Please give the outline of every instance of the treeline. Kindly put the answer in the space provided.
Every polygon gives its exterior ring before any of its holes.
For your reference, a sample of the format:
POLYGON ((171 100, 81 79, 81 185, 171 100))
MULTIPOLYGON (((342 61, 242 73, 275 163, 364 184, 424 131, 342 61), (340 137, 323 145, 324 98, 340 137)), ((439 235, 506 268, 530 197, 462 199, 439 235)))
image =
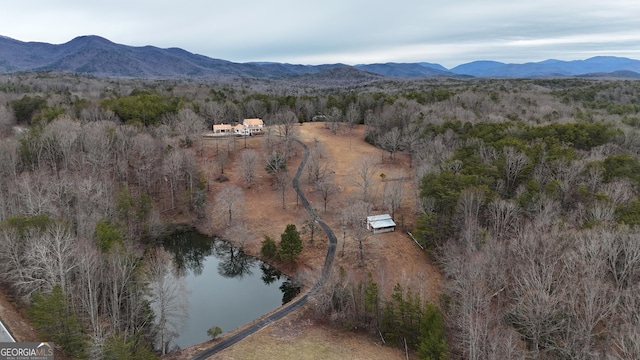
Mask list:
MULTIPOLYGON (((116 117, 110 116, 92 121, 78 119, 65 111, 53 119, 39 118, 38 111, 31 112, 27 126, 14 130, 11 136, 3 136, 0 142, 0 263, 3 275, 2 281, 18 301, 30 304, 28 314, 43 338, 51 339, 73 358, 111 359, 139 359, 156 358, 156 353, 169 347, 161 315, 156 308, 158 294, 150 290, 159 279, 151 275, 149 249, 155 247, 154 241, 164 230, 168 219, 195 219, 203 215, 206 202, 206 189, 196 161, 197 146, 187 147, 199 141, 200 136, 194 136, 192 141, 185 141, 192 132, 187 125, 203 121, 189 110, 181 109, 172 121, 156 127, 125 125, 116 117)), ((12 106, 25 103, 26 96, 8 104, 14 118, 20 116, 12 106)))
POLYGON ((387 298, 381 294, 378 284, 374 281, 370 272, 364 280, 357 281, 351 278, 342 267, 338 271, 334 272, 324 292, 317 296, 317 304, 316 309, 318 317, 322 319, 330 318, 334 324, 339 324, 347 329, 360 329, 369 331, 380 336, 382 342, 386 344, 416 351, 421 359, 435 359, 440 360, 447 359, 449 355, 445 331, 443 316, 438 306, 422 299, 420 294, 414 293, 409 289, 405 289, 399 284, 395 285, 391 296, 387 298))
POLYGON ((519 358, 550 359, 637 358, 640 341, 638 308, 640 279, 640 243, 637 238, 640 163, 638 159, 639 132, 620 116, 613 117, 606 111, 584 116, 591 104, 587 103, 586 108, 576 109, 573 118, 560 121, 525 121, 508 117, 505 121, 466 122, 447 120, 423 125, 423 136, 430 139, 420 163, 426 169, 420 179, 418 231, 423 242, 437 258, 447 279, 442 307, 446 314, 450 348, 454 356, 468 359, 519 358))

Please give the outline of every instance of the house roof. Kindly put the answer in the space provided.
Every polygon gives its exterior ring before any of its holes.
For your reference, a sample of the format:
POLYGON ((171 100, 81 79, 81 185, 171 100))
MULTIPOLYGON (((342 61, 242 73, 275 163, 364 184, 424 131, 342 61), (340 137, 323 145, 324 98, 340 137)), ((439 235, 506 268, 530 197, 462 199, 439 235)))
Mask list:
POLYGON ((229 124, 214 124, 213 126, 213 130, 228 130, 232 129, 232 126, 229 124))
POLYGON ((395 227, 397 225, 396 224, 393 220, 389 219, 384 219, 386 220, 381 220, 373 222, 370 223, 370 226, 375 229, 391 227, 395 227))
POLYGON ((368 216, 367 219, 368 222, 373 222, 383 220, 391 219, 391 216, 388 214, 383 214, 379 215, 376 215, 368 216))
POLYGON ((248 126, 253 125, 263 125, 263 120, 258 118, 252 118, 248 119, 244 119, 243 124, 248 126))

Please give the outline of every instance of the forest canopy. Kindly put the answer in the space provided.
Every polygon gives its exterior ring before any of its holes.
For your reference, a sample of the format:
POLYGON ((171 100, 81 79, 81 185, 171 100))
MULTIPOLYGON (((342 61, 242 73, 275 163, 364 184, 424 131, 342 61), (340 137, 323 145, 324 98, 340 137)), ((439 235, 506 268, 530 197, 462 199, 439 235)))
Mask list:
MULTIPOLYGON (((166 344, 158 344, 158 335, 172 333, 153 324, 155 313, 147 294, 151 274, 163 274, 161 255, 147 252, 170 218, 205 219, 208 202, 203 170, 196 159, 202 153, 201 133, 218 123, 236 123, 245 118, 261 117, 267 126, 277 125, 283 139, 291 140, 291 124, 319 120, 335 135, 351 134, 355 126, 363 126, 366 140, 377 147, 385 161, 398 161, 400 152, 409 156, 411 192, 418 202, 405 226, 437 261, 446 279, 439 304, 427 304, 401 287, 388 300, 375 297, 376 284, 369 279, 354 291, 360 301, 336 290, 332 311, 355 309, 341 318, 399 343, 404 336, 419 355, 476 359, 640 357, 640 197, 640 82, 627 80, 577 79, 452 79, 393 80, 338 86, 247 79, 210 81, 107 79, 45 73, 0 75, 0 258, 5 284, 17 298, 33 307, 34 324, 43 319, 41 310, 53 307, 68 310, 58 321, 74 331, 70 344, 82 344, 79 355, 99 358, 110 352, 144 357, 166 350, 166 344)), ((288 156, 275 146, 266 155, 288 156)), ((223 170, 228 159, 221 155, 216 166, 223 170)), ((248 187, 256 174, 246 173, 248 187)), ((337 279, 333 289, 341 289, 342 279, 337 279)))

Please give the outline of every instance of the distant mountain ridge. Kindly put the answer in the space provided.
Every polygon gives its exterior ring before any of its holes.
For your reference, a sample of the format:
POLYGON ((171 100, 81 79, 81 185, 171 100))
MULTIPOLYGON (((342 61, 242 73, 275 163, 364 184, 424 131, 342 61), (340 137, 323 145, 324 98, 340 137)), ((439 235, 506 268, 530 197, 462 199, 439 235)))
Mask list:
POLYGON ((25 71, 58 71, 90 74, 98 76, 143 78, 200 77, 236 77, 274 79, 306 79, 310 81, 325 79, 337 79, 357 81, 371 81, 384 77, 407 78, 440 77, 506 77, 515 78, 589 76, 603 76, 640 78, 640 61, 623 57, 599 56, 583 60, 566 61, 550 59, 545 61, 520 64, 508 64, 495 61, 481 60, 459 65, 449 70, 439 64, 425 62, 415 63, 392 63, 362 64, 351 66, 343 64, 303 65, 268 62, 237 63, 195 54, 179 48, 160 48, 152 46, 137 47, 117 44, 107 39, 94 35, 77 37, 66 43, 58 45, 39 42, 23 42, 0 35, 0 73, 9 73, 25 71), (340 68, 348 68, 353 70, 336 72, 340 68))
POLYGON ((598 56, 583 60, 564 61, 551 59, 539 62, 532 62, 521 64, 507 64, 495 61, 476 61, 454 67, 450 71, 457 74, 462 74, 480 77, 522 77, 526 78, 535 77, 566 76, 577 76, 593 74, 604 74, 624 71, 640 74, 640 61, 628 58, 608 56, 598 56))

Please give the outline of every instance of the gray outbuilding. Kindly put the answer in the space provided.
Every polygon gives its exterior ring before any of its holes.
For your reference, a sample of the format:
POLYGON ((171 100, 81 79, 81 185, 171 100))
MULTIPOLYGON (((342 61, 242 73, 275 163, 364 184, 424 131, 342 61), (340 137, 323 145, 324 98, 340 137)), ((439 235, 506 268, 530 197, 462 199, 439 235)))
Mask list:
POLYGON ((394 222, 389 214, 383 214, 379 215, 367 216, 367 229, 371 231, 376 234, 395 231, 396 223, 394 222))

